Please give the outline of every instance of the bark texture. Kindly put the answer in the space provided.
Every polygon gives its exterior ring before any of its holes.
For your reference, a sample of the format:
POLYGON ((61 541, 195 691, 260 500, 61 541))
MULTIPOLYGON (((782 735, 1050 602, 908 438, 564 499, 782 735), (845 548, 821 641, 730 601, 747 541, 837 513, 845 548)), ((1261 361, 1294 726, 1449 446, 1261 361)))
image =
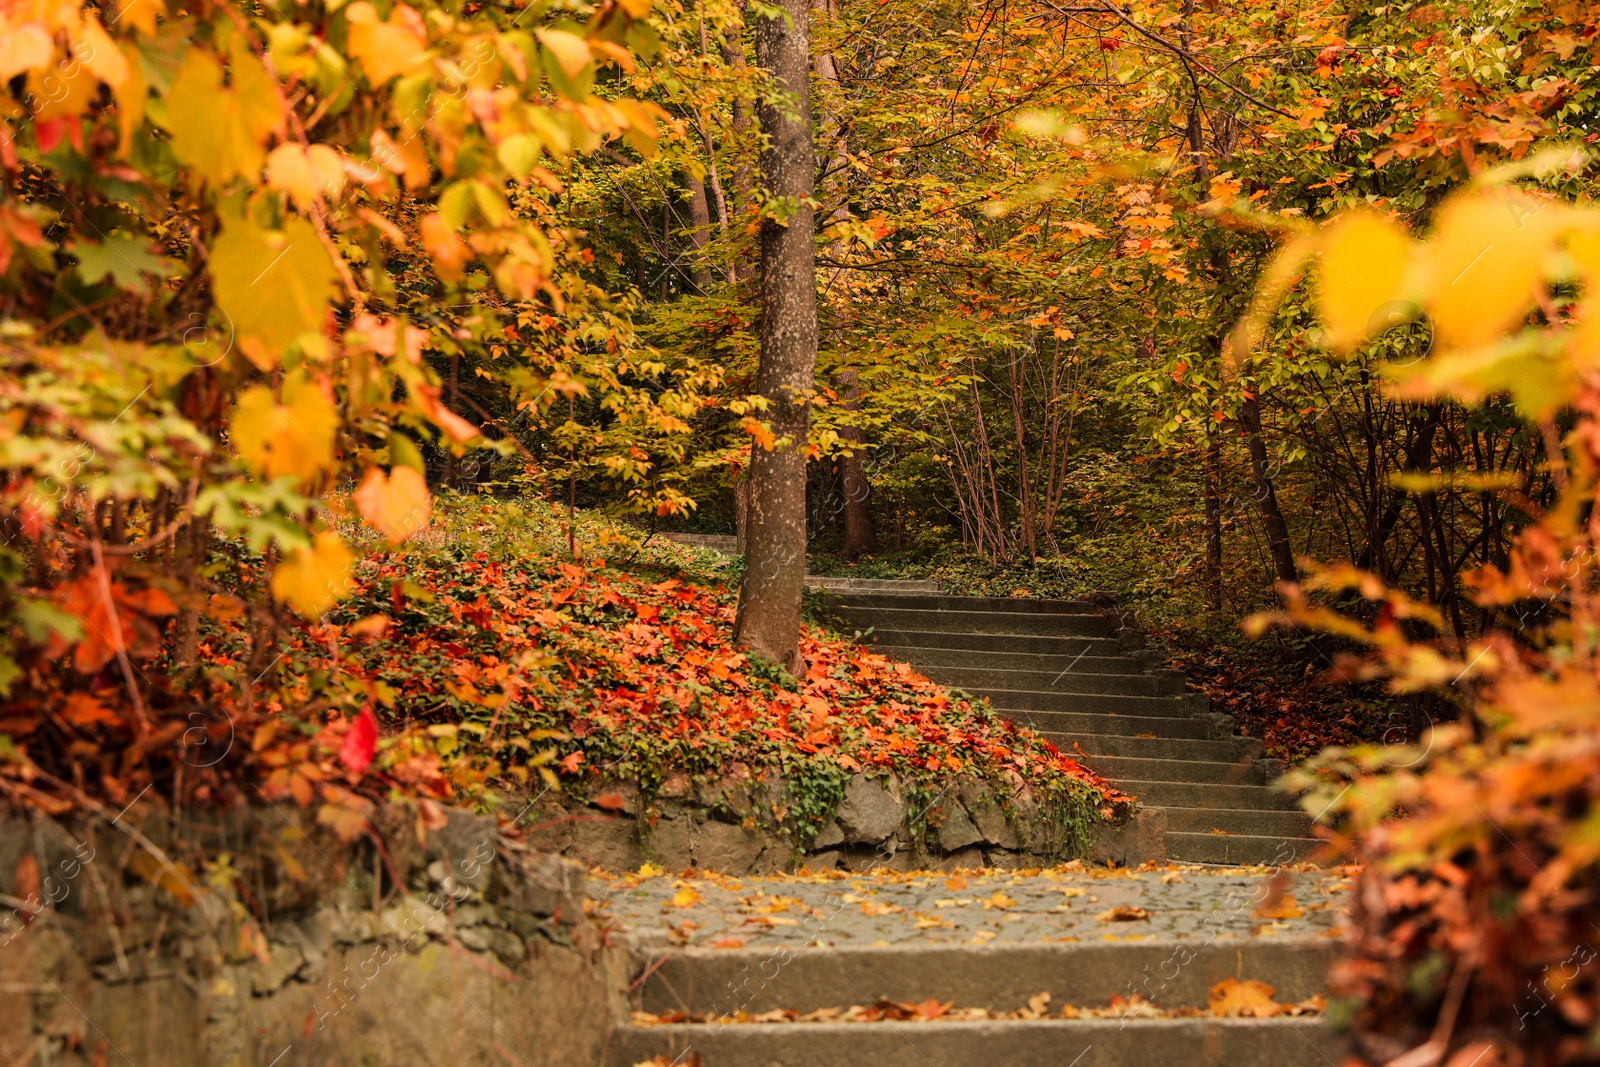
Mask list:
POLYGON ((772 449, 756 447, 752 457, 746 525, 745 567, 735 625, 735 641, 800 673, 803 666, 798 649, 801 601, 806 564, 806 464, 810 406, 818 339, 812 209, 807 204, 814 192, 815 154, 810 117, 808 15, 807 0, 785 0, 781 6, 788 17, 762 18, 756 28, 756 59, 790 100, 762 103, 757 114, 771 147, 762 157, 763 178, 771 195, 786 203, 787 217, 783 223, 764 218, 761 228, 761 355, 756 390, 769 401, 766 417, 777 440, 772 449))
MULTIPOLYGON (((732 201, 725 214, 725 225, 737 220, 740 227, 753 201, 754 179, 746 150, 750 137, 750 106, 743 97, 736 97, 731 104, 730 139, 735 155, 735 161, 731 193, 732 201)), ((745 241, 739 240, 739 247, 728 265, 728 279, 731 284, 750 278, 754 272, 745 249, 745 241)), ((744 45, 742 39, 724 42, 722 52, 725 61, 734 72, 742 72, 745 67, 744 45)))
POLYGON ((697 295, 705 295, 710 285, 711 275, 705 256, 705 250, 709 241, 711 221, 705 186, 700 179, 691 174, 685 180, 691 225, 690 237, 693 248, 690 275, 691 282, 697 295))
MULTIPOLYGON (((847 560, 855 561, 861 555, 877 552, 878 543, 868 504, 871 488, 861 462, 864 438, 860 430, 853 426, 843 426, 838 433, 853 446, 850 453, 839 457, 839 478, 840 510, 843 538, 842 553, 847 560)), ((845 410, 854 411, 860 408, 860 388, 858 371, 853 366, 842 369, 837 376, 841 405, 845 410)))
POLYGON ((1204 577, 1207 605, 1212 611, 1221 611, 1223 604, 1223 584, 1222 580, 1223 552, 1220 444, 1212 443, 1204 451, 1204 492, 1205 564, 1204 577))
POLYGON ((1247 444, 1252 466, 1252 493, 1257 503, 1266 532, 1276 578, 1281 583, 1294 583, 1299 580, 1286 521, 1276 498, 1262 433, 1262 426, 1257 401, 1250 397, 1241 406, 1241 418, 1247 433, 1247 444))

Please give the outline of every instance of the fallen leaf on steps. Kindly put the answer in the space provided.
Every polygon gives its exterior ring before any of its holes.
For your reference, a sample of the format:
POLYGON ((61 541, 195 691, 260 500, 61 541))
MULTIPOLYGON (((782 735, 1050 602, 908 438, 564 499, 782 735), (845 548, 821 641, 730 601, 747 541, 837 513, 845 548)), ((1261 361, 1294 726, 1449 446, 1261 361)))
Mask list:
POLYGON ((1270 1017, 1280 1014, 1281 1007, 1271 999, 1275 989, 1267 984, 1252 980, 1240 981, 1229 977, 1211 988, 1209 1002, 1210 1011, 1213 1015, 1233 1017, 1270 1017))

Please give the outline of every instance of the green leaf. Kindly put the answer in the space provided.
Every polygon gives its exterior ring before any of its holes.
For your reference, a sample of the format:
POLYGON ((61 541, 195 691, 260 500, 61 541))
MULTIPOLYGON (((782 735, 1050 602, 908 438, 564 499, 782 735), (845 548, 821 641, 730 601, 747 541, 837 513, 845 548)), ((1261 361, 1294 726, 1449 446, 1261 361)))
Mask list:
POLYGON ((83 281, 90 284, 97 283, 109 275, 119 287, 137 292, 147 288, 146 274, 159 278, 170 275, 175 268, 174 261, 152 253, 146 239, 113 232, 101 243, 76 242, 69 250, 78 258, 78 272, 83 281))
POLYGON ((407 435, 392 430, 388 437, 389 458, 391 465, 399 465, 411 467, 420 473, 426 473, 424 461, 420 451, 407 435))
POLYGON ((15 603, 15 615, 29 641, 35 644, 42 644, 55 635, 69 642, 77 642, 83 635, 81 619, 45 600, 20 596, 15 603))

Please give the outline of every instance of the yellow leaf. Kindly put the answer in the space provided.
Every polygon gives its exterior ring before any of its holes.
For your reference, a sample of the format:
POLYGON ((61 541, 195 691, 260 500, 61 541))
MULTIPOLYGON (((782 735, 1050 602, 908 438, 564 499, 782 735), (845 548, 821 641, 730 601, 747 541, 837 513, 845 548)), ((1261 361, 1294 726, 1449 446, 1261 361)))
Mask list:
POLYGON ((380 21, 374 6, 365 0, 360 0, 348 7, 346 15, 349 26, 349 52, 361 62, 371 86, 379 87, 395 76, 407 73, 427 49, 426 28, 419 13, 408 5, 397 4, 386 21, 380 21))
POLYGON ((335 269, 313 225, 302 219, 290 218, 281 231, 267 230, 246 217, 225 217, 223 233, 213 244, 210 261, 213 290, 219 308, 227 315, 241 350, 263 371, 278 365, 282 351, 294 344, 303 334, 319 331, 324 324, 336 279, 335 269))
POLYGON ((1271 999, 1275 991, 1272 986, 1256 981, 1239 981, 1229 977, 1215 986, 1210 991, 1209 1008, 1213 1015, 1236 1017, 1268 1017, 1278 1015, 1282 1009, 1271 999))
POLYGON ((99 82, 88 64, 69 60, 65 63, 31 71, 26 82, 25 99, 37 106, 33 119, 40 121, 63 117, 80 115, 86 111, 99 88, 99 82))
POLYGON ((130 43, 124 45, 124 57, 127 61, 128 77, 120 84, 113 87, 119 130, 119 146, 125 156, 132 150, 132 133, 143 121, 148 93, 148 88, 137 48, 130 43))
POLYGON ((149 883, 162 889, 185 907, 193 905, 196 901, 200 890, 193 872, 184 864, 167 861, 144 849, 135 850, 129 861, 129 866, 149 883))
POLYGON ((49 30, 43 24, 32 22, 9 25, 5 33, 0 35, 0 80, 9 81, 17 75, 32 70, 44 70, 50 67, 55 56, 55 51, 49 30))
POLYGON ((353 557, 336 533, 323 532, 317 535, 312 546, 289 555, 274 571, 271 584, 273 595, 305 618, 316 619, 354 589, 350 573, 353 557))
POLYGON ((1591 294, 1600 284, 1600 229, 1583 229, 1568 233, 1563 246, 1579 268, 1583 277, 1583 281, 1591 294))
POLYGON ((999 890, 995 890, 988 900, 984 901, 984 908, 1006 910, 1016 905, 1017 901, 999 890))
POLYGON ((369 470, 354 493, 353 498, 363 518, 392 543, 398 544, 412 537, 427 525, 431 514, 431 498, 422 474, 410 466, 396 466, 386 475, 378 466, 369 470))
POLYGON ((677 890, 672 899, 672 906, 678 908, 687 908, 700 901, 700 893, 692 887, 685 886, 677 890))
POLYGON ((288 193, 301 211, 309 211, 319 195, 330 198, 337 196, 344 186, 345 176, 342 160, 338 152, 326 145, 318 144, 306 148, 294 143, 286 143, 273 150, 267 161, 267 181, 270 188, 288 193))
POLYGON ((652 4, 652 0, 619 0, 619 5, 627 15, 636 20, 641 20, 647 17, 652 4))
POLYGON ((1362 211, 1343 215, 1322 235, 1317 263, 1319 316, 1327 331, 1329 347, 1339 352, 1346 352, 1391 323, 1383 313, 1395 308, 1403 293, 1404 277, 1408 266, 1410 241, 1396 223, 1375 213, 1362 211))
POLYGON ((1499 188, 1457 196, 1441 207, 1436 228, 1425 249, 1430 275, 1426 306, 1443 347, 1478 347, 1491 341, 1523 320, 1543 279, 1552 249, 1560 208, 1511 189, 1499 188))
POLYGON ((231 86, 222 88, 223 69, 215 59, 199 49, 192 48, 165 98, 167 105, 167 122, 175 155, 208 183, 221 184, 239 176, 257 178, 264 156, 264 145, 269 135, 281 129, 280 100, 277 84, 249 49, 239 42, 231 52, 229 62, 231 86))
POLYGON ((300 375, 292 375, 284 383, 284 404, 278 404, 266 386, 254 386, 241 393, 229 428, 229 436, 241 460, 268 479, 285 476, 304 482, 334 467, 335 436, 340 422, 336 407, 319 386, 300 375))
POLYGON ((537 38, 549 51, 563 72, 570 79, 575 79, 591 60, 590 48, 583 38, 565 31, 550 29, 536 30, 537 38))
POLYGON ((112 24, 121 23, 134 26, 145 36, 153 36, 156 30, 158 17, 167 12, 163 0, 120 0, 117 6, 118 12, 112 24))
POLYGON ((115 91, 126 83, 131 75, 129 59, 115 44, 96 18, 91 15, 85 17, 80 50, 83 54, 84 65, 115 91))

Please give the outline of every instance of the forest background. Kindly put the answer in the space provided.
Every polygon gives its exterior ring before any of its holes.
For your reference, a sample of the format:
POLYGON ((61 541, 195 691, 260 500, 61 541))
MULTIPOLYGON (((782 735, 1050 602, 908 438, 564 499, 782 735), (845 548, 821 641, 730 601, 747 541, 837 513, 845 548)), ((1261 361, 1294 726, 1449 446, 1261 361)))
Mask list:
MULTIPOLYGON (((241 782, 310 807, 340 835, 360 836, 374 798, 396 789, 426 805, 508 773, 579 774, 583 745, 560 758, 530 718, 510 740, 496 730, 520 698, 638 664, 594 639, 557 657, 535 639, 509 663, 441 639, 411 679, 429 693, 428 719, 378 722, 402 679, 361 657, 468 625, 487 641, 600 622, 643 645, 669 627, 714 649, 694 662, 782 753, 946 766, 970 753, 945 696, 898 675, 867 694, 800 694, 784 665, 722 652, 724 603, 695 588, 595 579, 597 561, 658 531, 737 532, 752 458, 793 445, 807 458, 807 537, 815 565, 842 573, 934 576, 954 591, 1046 596, 1109 589, 1167 633, 1174 660, 1289 755, 1360 737, 1423 743, 1327 754, 1307 789, 1335 785, 1351 848, 1368 860, 1364 953, 1349 979, 1375 1028, 1450 1045, 1459 1020, 1510 1026, 1511 984, 1568 956, 1592 910, 1600 837, 1594 809, 1594 388, 1583 295, 1599 273, 1590 214, 1597 16, 1591 4, 1085 3, 576 3, 39 3, 0 11, 0 76, 10 92, 1 139, 0 463, 2 467, 0 791, 33 810, 110 812, 154 789, 177 805, 220 802, 241 782), (806 440, 783 442, 758 391, 759 239, 814 217, 819 343, 806 440), (798 114, 752 40, 778 23, 808 29, 815 196, 781 196, 759 178, 767 120, 798 114), (415 581, 436 490, 458 516, 467 492, 534 502, 479 524, 517 544, 516 518, 567 530, 566 560, 511 574, 474 544, 449 545, 415 581), (1238 618, 1281 605, 1299 624, 1241 652, 1238 618), (817 740, 847 695, 885 733, 817 740), (1468 284, 1417 288, 1401 269, 1427 231, 1423 258, 1468 284), (1364 683, 1356 700, 1310 688, 1330 672, 1364 683), (481 570, 477 599, 440 595, 481 570), (609 520, 579 540, 579 508, 609 520), (1318 283, 1295 284, 1313 252, 1318 283)), ((994 760, 1095 793, 1092 775, 987 715, 994 760)), ((1596 978, 1586 974, 1542 1020, 1551 1063, 1584 1057, 1596 978)))

